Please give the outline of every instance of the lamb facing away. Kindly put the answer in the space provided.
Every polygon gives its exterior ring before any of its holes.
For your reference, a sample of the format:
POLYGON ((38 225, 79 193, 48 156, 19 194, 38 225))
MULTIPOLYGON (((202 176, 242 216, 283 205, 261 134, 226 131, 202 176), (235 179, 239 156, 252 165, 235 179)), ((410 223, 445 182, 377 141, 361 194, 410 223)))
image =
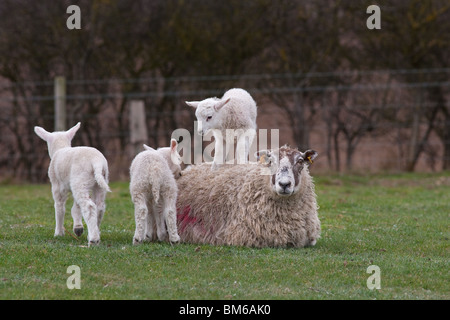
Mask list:
POLYGON ((181 158, 177 151, 177 141, 172 138, 170 147, 155 149, 144 145, 145 150, 137 155, 132 162, 130 169, 130 191, 135 210, 135 218, 136 228, 133 240, 133 244, 138 244, 146 239, 151 241, 155 239, 155 228, 158 240, 165 241, 168 232, 170 242, 178 242, 180 239, 177 231, 176 218, 176 211, 177 185, 175 179, 181 175, 181 158))
POLYGON ((64 236, 64 230, 63 226, 65 211, 65 204, 68 197, 68 193, 71 191, 74 199, 74 203, 71 212, 74 221, 73 230, 76 235, 80 237, 83 232, 82 216, 84 219, 88 229, 88 239, 89 245, 100 243, 100 232, 99 228, 105 211, 105 201, 106 193, 110 191, 108 184, 108 178, 109 174, 107 161, 103 155, 97 149, 89 147, 71 147, 71 141, 80 126, 80 122, 76 125, 67 131, 55 132, 51 133, 38 126, 34 128, 35 133, 41 138, 47 142, 49 155, 51 160, 49 167, 48 173, 52 188, 52 192, 55 203, 55 215, 56 221, 55 236, 64 236))
POLYGON ((227 91, 221 99, 215 98, 208 98, 202 101, 186 101, 187 105, 196 108, 196 117, 199 124, 198 133, 202 135, 206 134, 209 130, 213 130, 213 135, 215 139, 215 153, 213 163, 211 169, 214 170, 221 164, 225 163, 232 159, 232 154, 234 151, 234 138, 236 134, 237 146, 236 151, 238 164, 243 164, 248 162, 249 151, 256 133, 256 127, 257 107, 255 102, 249 93, 243 89, 235 88, 227 91), (227 129, 231 129, 235 130, 234 135, 229 135, 227 140, 227 129), (226 154, 223 153, 223 144, 226 143, 226 154))
POLYGON ((313 182, 309 172, 309 165, 318 154, 312 150, 302 152, 285 146, 273 151, 259 151, 259 164, 247 164, 222 167, 212 173, 208 164, 195 165, 178 180, 179 195, 177 201, 179 234, 183 242, 256 247, 302 247, 315 245, 320 235, 320 223, 317 212, 318 208, 313 182), (273 168, 273 175, 267 175, 264 171, 273 168))

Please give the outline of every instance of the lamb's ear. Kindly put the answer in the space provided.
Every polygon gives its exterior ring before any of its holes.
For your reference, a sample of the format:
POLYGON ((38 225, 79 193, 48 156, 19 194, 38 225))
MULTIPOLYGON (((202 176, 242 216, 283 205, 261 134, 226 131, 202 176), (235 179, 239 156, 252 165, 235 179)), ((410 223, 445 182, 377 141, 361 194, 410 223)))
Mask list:
POLYGON ((306 164, 312 164, 314 159, 318 156, 318 153, 314 150, 308 150, 303 153, 302 152, 302 157, 306 164))
POLYGON ((177 150, 178 143, 176 139, 171 139, 170 148, 171 159, 174 164, 176 165, 180 165, 182 161, 181 162, 181 158, 177 150))
POLYGON ((147 150, 155 151, 156 150, 151 147, 145 144, 143 144, 144 149, 147 150))
POLYGON ((217 102, 214 106, 215 111, 218 111, 229 102, 231 98, 229 98, 225 100, 221 100, 217 102))
POLYGON ((199 106, 200 101, 194 101, 188 102, 190 101, 185 101, 186 104, 191 107, 196 108, 197 108, 198 104, 199 106))
POLYGON ((78 130, 80 127, 81 123, 79 121, 76 125, 67 131, 66 132, 67 136, 70 141, 72 140, 75 134, 78 130))
POLYGON ((267 164, 271 161, 270 160, 272 154, 271 150, 261 150, 256 152, 255 153, 255 157, 257 160, 259 162, 263 164, 267 164))
POLYGON ((170 145, 171 151, 172 152, 177 150, 178 143, 176 139, 171 139, 170 145))
POLYGON ((41 127, 37 126, 35 126, 34 129, 35 133, 42 139, 45 141, 49 142, 51 139, 51 133, 47 131, 41 127))

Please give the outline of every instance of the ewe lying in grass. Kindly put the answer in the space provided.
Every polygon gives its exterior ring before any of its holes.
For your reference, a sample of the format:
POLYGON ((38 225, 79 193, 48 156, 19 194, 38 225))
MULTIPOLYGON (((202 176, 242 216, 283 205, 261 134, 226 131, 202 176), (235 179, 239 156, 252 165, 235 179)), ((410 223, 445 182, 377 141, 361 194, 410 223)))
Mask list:
POLYGON ((205 164, 193 166, 178 179, 178 229, 182 242, 205 243, 219 245, 233 245, 255 247, 302 247, 315 245, 320 235, 320 223, 317 212, 318 208, 313 182, 308 169, 317 154, 313 149, 303 152, 285 146, 279 149, 271 151, 260 151, 259 156, 262 163, 224 166, 214 171, 210 171, 210 166, 205 164))

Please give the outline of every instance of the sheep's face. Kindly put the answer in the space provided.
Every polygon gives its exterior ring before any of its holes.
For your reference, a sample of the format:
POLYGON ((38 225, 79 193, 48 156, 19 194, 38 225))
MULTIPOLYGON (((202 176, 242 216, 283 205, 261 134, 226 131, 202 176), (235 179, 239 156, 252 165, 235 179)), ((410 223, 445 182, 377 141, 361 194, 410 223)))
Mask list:
POLYGON ((186 102, 186 104, 196 109, 195 113, 198 123, 198 134, 203 136, 207 134, 209 130, 214 129, 221 129, 220 111, 222 107, 228 103, 230 99, 223 100, 215 98, 209 98, 202 101, 198 101, 186 102))
POLYGON ((295 149, 292 149, 288 147, 284 147, 273 151, 259 151, 257 154, 258 158, 270 168, 272 173, 270 181, 271 188, 278 196, 290 196, 298 192, 301 186, 302 171, 305 167, 310 165, 317 156, 317 152, 313 150, 309 150, 303 153, 295 149))

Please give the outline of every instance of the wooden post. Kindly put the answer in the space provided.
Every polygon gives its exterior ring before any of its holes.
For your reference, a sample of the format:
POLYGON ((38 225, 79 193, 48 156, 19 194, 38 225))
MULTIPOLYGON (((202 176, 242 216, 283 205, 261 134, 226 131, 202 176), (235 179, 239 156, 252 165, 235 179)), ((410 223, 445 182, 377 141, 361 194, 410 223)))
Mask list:
POLYGON ((147 142, 147 131, 145 109, 144 102, 140 100, 131 100, 130 103, 129 123, 130 137, 130 142, 132 146, 131 152, 133 157, 142 150, 142 144, 147 142))
POLYGON ((65 77, 59 76, 54 79, 54 107, 55 111, 54 128, 55 131, 65 131, 66 129, 66 82, 65 77))

